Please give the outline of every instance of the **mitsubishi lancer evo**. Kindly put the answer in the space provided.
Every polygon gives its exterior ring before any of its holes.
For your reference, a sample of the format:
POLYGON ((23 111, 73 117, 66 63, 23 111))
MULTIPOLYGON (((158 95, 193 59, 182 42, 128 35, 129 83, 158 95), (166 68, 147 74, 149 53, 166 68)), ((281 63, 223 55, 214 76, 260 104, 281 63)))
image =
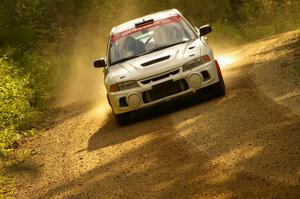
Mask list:
POLYGON ((130 121, 132 112, 184 95, 195 92, 201 92, 204 88, 216 97, 225 95, 225 87, 220 68, 218 63, 214 58, 212 50, 208 45, 204 36, 213 30, 208 24, 196 29, 177 9, 173 9, 156 13, 132 20, 113 28, 109 37, 107 49, 107 59, 102 58, 94 62, 94 67, 99 68, 104 68, 104 82, 107 92, 107 98, 118 123, 123 124, 130 121))

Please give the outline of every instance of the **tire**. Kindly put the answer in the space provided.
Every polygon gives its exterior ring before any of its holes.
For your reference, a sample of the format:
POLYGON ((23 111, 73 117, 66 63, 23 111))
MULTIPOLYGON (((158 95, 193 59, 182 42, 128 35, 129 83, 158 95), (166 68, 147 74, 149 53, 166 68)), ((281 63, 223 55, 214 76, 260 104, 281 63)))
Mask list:
POLYGON ((117 123, 120 127, 121 126, 128 124, 132 121, 131 114, 131 112, 127 113, 119 114, 116 114, 114 115, 117 123))
POLYGON ((210 91, 214 98, 215 97, 220 97, 225 96, 226 91, 224 81, 222 75, 221 76, 220 72, 218 72, 219 82, 215 84, 210 87, 210 91))

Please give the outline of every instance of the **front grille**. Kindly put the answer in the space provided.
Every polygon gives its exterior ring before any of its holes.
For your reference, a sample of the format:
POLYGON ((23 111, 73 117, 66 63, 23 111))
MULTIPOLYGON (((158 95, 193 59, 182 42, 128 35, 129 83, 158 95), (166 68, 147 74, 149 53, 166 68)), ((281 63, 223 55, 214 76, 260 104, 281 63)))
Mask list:
POLYGON ((172 75, 175 75, 179 73, 179 69, 176 70, 171 72, 168 72, 168 73, 155 77, 145 80, 141 81, 142 84, 147 84, 151 82, 151 81, 154 82, 168 77, 172 75))
POLYGON ((146 103, 147 103, 172 95, 182 92, 188 89, 189 88, 187 82, 183 79, 181 80, 175 81, 175 82, 172 80, 156 85, 150 90, 142 93, 143 102, 146 103))

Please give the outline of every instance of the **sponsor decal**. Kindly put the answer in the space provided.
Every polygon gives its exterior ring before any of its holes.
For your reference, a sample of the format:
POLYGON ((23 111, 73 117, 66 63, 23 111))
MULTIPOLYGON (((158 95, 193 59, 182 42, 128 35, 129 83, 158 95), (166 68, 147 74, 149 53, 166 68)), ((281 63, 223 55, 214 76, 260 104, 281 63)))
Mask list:
POLYGON ((181 18, 181 16, 177 15, 178 16, 174 16, 158 20, 151 23, 146 23, 145 25, 141 25, 137 27, 130 29, 127 30, 113 35, 112 34, 111 41, 114 42, 124 37, 146 29, 152 28, 158 26, 167 24, 172 23, 176 23, 180 22, 181 18))

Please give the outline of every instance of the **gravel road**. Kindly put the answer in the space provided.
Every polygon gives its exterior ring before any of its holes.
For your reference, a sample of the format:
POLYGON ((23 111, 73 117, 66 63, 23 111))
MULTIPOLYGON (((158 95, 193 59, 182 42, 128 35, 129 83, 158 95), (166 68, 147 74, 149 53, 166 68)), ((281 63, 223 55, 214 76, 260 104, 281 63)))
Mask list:
POLYGON ((225 97, 211 100, 205 95, 201 96, 193 95, 164 104, 136 115, 136 122, 127 126, 117 127, 105 100, 66 107, 46 129, 46 130, 24 145, 25 149, 35 149, 38 153, 28 161, 7 171, 15 177, 17 183, 16 198, 67 198, 164 198, 216 198, 220 199, 233 198, 249 199, 258 198, 269 198, 296 199, 300 198, 300 89, 299 78, 293 70, 295 64, 300 58, 300 33, 294 31, 262 40, 219 57, 223 70, 223 74, 228 91, 225 97))

